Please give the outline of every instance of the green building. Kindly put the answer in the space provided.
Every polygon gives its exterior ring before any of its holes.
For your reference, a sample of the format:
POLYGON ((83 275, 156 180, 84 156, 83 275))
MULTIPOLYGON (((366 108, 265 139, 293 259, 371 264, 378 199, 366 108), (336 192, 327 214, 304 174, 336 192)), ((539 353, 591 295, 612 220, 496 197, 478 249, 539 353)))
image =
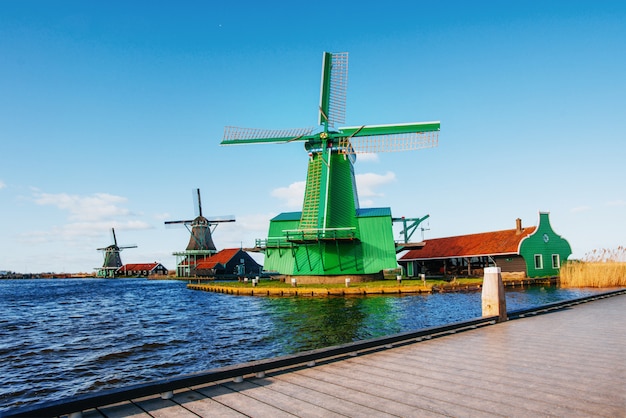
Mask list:
POLYGON ((526 261, 527 277, 536 277, 555 276, 559 274, 561 264, 570 256, 572 252, 570 244, 563 238, 554 232, 550 224, 549 216, 549 212, 539 212, 539 223, 534 233, 527 236, 521 241, 519 248, 519 254, 526 261))
POLYGON ((572 253, 569 243, 552 229, 548 212, 540 212, 538 225, 524 228, 520 219, 516 219, 516 228, 505 230, 425 240, 423 246, 409 251, 400 257, 399 262, 409 277, 424 274, 430 276, 442 276, 458 275, 481 276, 485 267, 500 267, 503 277, 517 275, 529 278, 558 276, 561 265, 572 253))

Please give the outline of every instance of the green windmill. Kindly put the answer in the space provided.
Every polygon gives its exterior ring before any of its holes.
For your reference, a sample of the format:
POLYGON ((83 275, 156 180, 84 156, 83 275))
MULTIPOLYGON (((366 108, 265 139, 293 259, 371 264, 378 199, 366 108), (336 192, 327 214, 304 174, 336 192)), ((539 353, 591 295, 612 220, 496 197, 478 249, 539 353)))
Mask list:
MULTIPOLYGON (((323 59, 319 120, 322 129, 310 128, 274 130, 226 127, 221 145, 271 143, 303 142, 309 156, 304 202, 301 212, 282 213, 270 220, 268 239, 257 240, 255 248, 265 253, 264 269, 299 278, 299 282, 310 281, 341 282, 347 277, 363 280, 380 277, 383 270, 397 268, 396 253, 397 247, 393 237, 393 221, 398 219, 391 218, 391 208, 359 208, 353 165, 357 154, 412 150, 437 146, 440 122, 430 122, 334 128, 337 123, 345 123, 345 108, 347 84, 348 54, 324 52, 323 59)), ((405 239, 403 247, 409 246, 405 239)))

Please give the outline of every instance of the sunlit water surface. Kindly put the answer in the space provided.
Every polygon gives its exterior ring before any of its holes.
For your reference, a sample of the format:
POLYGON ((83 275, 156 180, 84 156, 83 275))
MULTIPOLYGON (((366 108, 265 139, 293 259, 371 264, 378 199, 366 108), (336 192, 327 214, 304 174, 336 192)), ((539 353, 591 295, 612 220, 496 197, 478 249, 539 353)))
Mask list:
MULTIPOLYGON (((48 280, 0 280, 0 410, 14 406, 58 399, 82 393, 117 387, 229 365, 460 321, 481 316, 480 292, 400 296, 334 297, 325 298, 291 297, 278 298, 235 296, 188 290, 184 281, 151 281, 140 279, 52 279, 48 280)), ((507 290, 507 309, 515 310, 588 295, 593 290, 569 290, 550 287, 535 287, 524 289, 507 290)))

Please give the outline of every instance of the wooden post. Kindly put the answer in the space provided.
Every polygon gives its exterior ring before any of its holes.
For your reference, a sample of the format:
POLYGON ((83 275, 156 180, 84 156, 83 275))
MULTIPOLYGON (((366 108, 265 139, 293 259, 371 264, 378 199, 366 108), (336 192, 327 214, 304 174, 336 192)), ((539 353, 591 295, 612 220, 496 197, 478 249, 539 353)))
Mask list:
POLYGON ((482 316, 498 316, 498 322, 502 322, 507 320, 505 292, 502 280, 500 267, 488 267, 484 269, 484 277, 482 291, 482 316))

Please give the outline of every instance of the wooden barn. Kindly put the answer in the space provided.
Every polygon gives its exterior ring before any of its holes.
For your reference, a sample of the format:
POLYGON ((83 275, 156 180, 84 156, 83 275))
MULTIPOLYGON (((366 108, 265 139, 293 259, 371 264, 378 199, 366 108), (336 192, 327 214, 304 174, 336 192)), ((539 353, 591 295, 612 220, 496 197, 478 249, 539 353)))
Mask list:
POLYGON ((162 275, 167 276, 169 270, 161 264, 157 262, 149 263, 126 264, 116 270, 116 276, 121 277, 145 277, 158 275, 162 275))
POLYGON ((555 276, 559 274, 560 266, 572 253, 569 243, 563 238, 552 230, 548 212, 539 212, 539 225, 524 228, 520 219, 516 219, 516 228, 507 230, 425 240, 423 247, 411 250, 400 257, 398 261, 407 276, 414 277, 423 274, 427 276, 482 276, 484 267, 500 267, 503 277, 514 276, 534 278, 555 276))
POLYGON ((213 277, 217 276, 234 277, 253 277, 262 274, 262 265, 258 264, 249 254, 241 249, 236 248, 232 249, 225 249, 203 260, 197 262, 195 266, 195 275, 202 277, 213 277))

